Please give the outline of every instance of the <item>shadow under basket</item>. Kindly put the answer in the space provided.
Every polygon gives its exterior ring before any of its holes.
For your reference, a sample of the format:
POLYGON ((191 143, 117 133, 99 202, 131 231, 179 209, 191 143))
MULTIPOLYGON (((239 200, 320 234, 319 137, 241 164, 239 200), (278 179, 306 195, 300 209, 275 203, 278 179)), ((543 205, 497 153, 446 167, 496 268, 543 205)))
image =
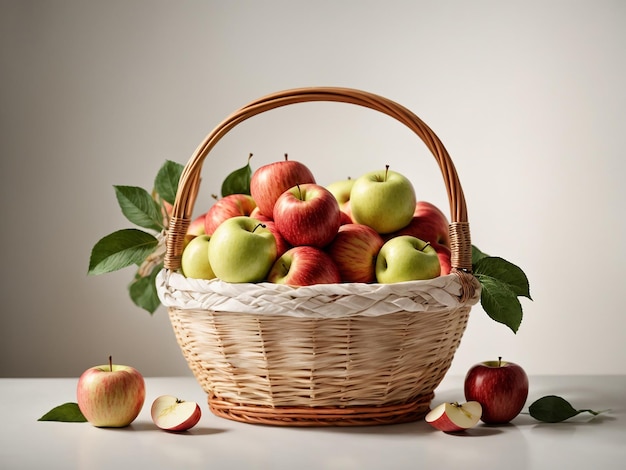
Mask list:
POLYGON ((208 135, 187 164, 182 174, 167 236, 165 266, 157 277, 157 291, 162 302, 167 308, 178 343, 191 370, 208 397, 209 408, 217 416, 248 423, 295 426, 354 426, 401 423, 422 419, 429 410, 434 391, 448 371, 467 325, 470 309, 480 299, 480 285, 471 272, 471 244, 464 197, 453 165, 443 145, 427 126, 406 108, 379 96, 357 90, 340 88, 304 88, 276 93, 260 99, 233 113, 208 135), (435 157, 442 171, 451 206, 451 273, 434 279, 393 284, 337 284, 294 287, 269 283, 241 284, 185 278, 179 271, 184 239, 198 191, 202 162, 218 140, 237 124, 254 115, 282 106, 307 101, 331 101, 351 103, 383 112, 407 125, 424 141, 435 157))

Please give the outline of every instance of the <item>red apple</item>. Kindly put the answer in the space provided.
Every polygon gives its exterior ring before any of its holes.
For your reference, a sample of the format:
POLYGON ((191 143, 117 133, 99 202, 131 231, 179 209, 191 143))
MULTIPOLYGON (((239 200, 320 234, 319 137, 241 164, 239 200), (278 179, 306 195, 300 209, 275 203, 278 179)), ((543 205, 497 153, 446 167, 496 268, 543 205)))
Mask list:
POLYGON ((182 432, 190 429, 198 423, 201 417, 201 408, 196 402, 184 401, 170 395, 163 395, 155 399, 151 407, 151 416, 154 423, 161 429, 174 432, 182 432))
POLYGON ((286 154, 284 160, 259 167, 252 175, 250 183, 250 193, 262 214, 269 218, 273 218, 274 205, 279 196, 293 186, 309 183, 316 183, 315 179, 309 168, 302 163, 294 160, 289 160, 286 154))
POLYGON ((250 214, 250 218, 251 217, 263 222, 272 220, 272 218, 262 214, 258 206, 254 208, 250 214))
POLYGON ((440 276, 448 275, 451 271, 451 250, 447 246, 443 245, 433 244, 433 247, 437 253, 440 262, 441 270, 440 276))
POLYGON ((527 399, 529 386, 527 374, 520 366, 511 362, 502 361, 500 357, 497 361, 487 361, 472 366, 465 377, 464 386, 466 399, 478 401, 483 407, 482 421, 488 424, 501 424, 508 423, 520 413, 527 399))
POLYGON ((205 234, 212 235, 218 226, 227 219, 239 216, 249 216, 256 206, 255 202, 250 195, 242 194, 231 194, 218 200, 207 212, 205 216, 205 234))
POLYGON ((342 282, 339 270, 330 256, 321 249, 309 246, 295 246, 283 254, 273 265, 268 275, 268 281, 274 283, 295 286, 305 286, 317 284, 329 284, 342 282))
POLYGON ((277 253, 277 258, 281 256, 289 249, 291 248, 291 246, 279 231, 274 221, 268 220, 256 219, 261 221, 264 226, 273 234, 276 241, 277 253))
POLYGON ((473 400, 463 404, 456 403, 443 403, 437 406, 426 415, 425 420, 435 428, 445 432, 457 432, 465 430, 475 426, 481 418, 481 404, 473 400))
POLYGON ((328 245, 334 238, 341 224, 341 215, 338 203, 334 196, 325 187, 312 183, 295 186, 284 192, 276 201, 274 208, 273 219, 279 231, 292 246, 306 245, 321 247, 328 245))
POLYGON ((88 369, 80 376, 77 386, 77 402, 80 410, 88 421, 96 427, 125 427, 132 423, 141 411, 145 398, 145 384, 142 375, 134 368, 127 366, 113 364, 109 356, 109 364, 92 367, 88 369))
POLYGON ((425 201, 417 201, 413 216, 408 225, 390 234, 387 238, 403 235, 410 235, 422 240, 429 242, 434 246, 439 245, 450 247, 449 226, 448 220, 444 213, 434 205, 425 201))
POLYGON ((376 281, 376 257, 384 242, 381 236, 372 228, 363 224, 350 223, 341 225, 335 237, 326 250, 339 269, 343 282, 354 282, 371 283, 376 281))

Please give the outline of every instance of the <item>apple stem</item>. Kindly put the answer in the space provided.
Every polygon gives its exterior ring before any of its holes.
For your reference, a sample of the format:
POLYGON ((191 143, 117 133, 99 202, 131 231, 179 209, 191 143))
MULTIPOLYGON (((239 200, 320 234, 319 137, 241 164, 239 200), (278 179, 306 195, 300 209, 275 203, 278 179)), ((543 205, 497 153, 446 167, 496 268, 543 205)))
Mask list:
POLYGON ((389 168, 389 164, 388 163, 385 167, 385 171, 384 182, 388 181, 387 180, 389 168))
POLYGON ((502 358, 500 355, 498 358, 498 367, 501 367, 501 362, 502 358))
POLYGON ((260 223, 256 225, 252 231, 253 234, 255 232, 257 228, 261 227, 262 228, 266 228, 266 225, 262 223, 260 223))
POLYGON ((299 184, 296 184, 296 186, 298 190, 299 195, 299 199, 302 200, 302 194, 301 189, 299 184))
POLYGON ((109 365, 111 373, 113 371, 112 366, 112 357, 110 354, 109 359, 109 365))
POLYGON ((430 242, 426 242, 424 246, 421 251, 424 251, 427 247, 431 245, 430 242))
POLYGON ((289 160, 288 159, 288 153, 285 153, 284 156, 285 161, 289 160))

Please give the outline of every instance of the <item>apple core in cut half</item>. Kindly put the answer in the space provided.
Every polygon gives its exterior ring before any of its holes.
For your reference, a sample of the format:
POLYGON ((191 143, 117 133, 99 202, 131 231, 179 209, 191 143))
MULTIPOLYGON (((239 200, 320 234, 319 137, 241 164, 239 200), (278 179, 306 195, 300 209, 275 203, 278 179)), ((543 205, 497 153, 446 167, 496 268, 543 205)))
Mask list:
POLYGON ((480 419, 482 412, 482 406, 477 401, 470 401, 464 404, 452 403, 442 403, 432 410, 426 415, 425 420, 434 427, 445 432, 455 432, 460 431, 474 427, 480 419))
POLYGON ((167 431, 185 431, 193 427, 199 422, 201 415, 201 410, 198 404, 192 401, 184 401, 169 395, 165 395, 157 398, 153 403, 151 409, 151 416, 154 423, 160 428, 167 431))

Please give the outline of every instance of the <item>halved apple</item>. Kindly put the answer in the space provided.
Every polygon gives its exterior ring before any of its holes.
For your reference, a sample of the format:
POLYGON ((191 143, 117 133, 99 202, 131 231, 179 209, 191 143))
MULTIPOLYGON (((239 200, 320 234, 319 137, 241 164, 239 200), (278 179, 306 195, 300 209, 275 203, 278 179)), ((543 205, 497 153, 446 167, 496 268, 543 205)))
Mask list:
POLYGON ((452 403, 443 403, 434 408, 426 415, 425 420, 435 428, 445 432, 457 432, 474 427, 480 419, 482 414, 482 407, 478 401, 469 401, 462 404, 456 402, 452 403))
POLYGON ((154 423, 161 429, 168 431, 185 431, 190 429, 198 423, 201 417, 201 410, 199 405, 195 402, 181 400, 176 397, 169 395, 164 395, 157 398, 153 403, 151 409, 151 416, 154 423))

